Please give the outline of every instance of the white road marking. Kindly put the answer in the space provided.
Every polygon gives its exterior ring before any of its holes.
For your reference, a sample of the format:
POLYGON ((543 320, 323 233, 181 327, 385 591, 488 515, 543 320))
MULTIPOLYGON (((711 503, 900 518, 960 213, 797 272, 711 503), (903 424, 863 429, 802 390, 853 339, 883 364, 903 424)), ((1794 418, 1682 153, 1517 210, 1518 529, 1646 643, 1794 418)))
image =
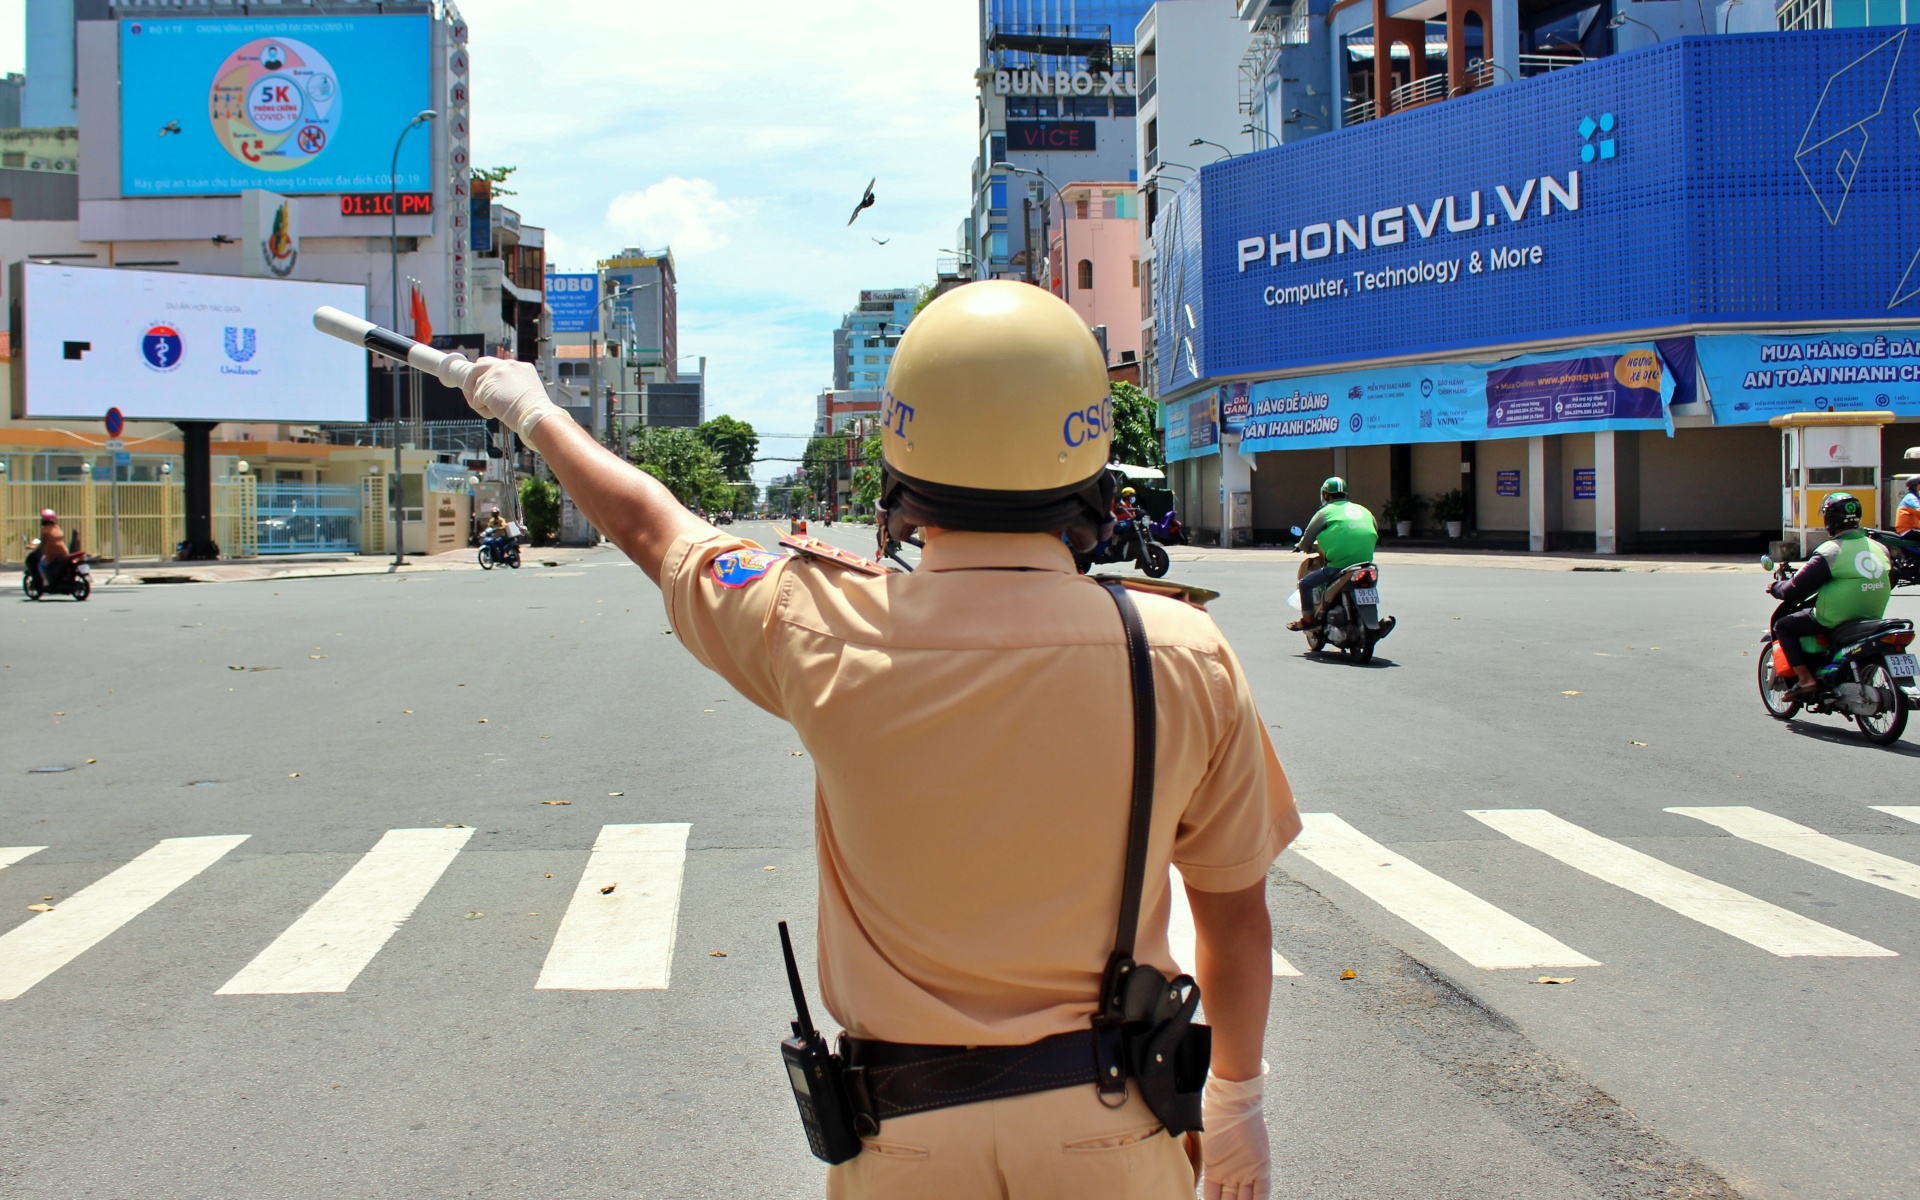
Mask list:
POLYGON ((1875 805, 1869 807, 1875 810, 1916 823, 1920 823, 1920 806, 1889 806, 1875 805))
POLYGON ((1891 957, 1897 953, 1684 870, 1589 831, 1544 810, 1467 810, 1469 815, 1508 836, 1589 875, 1639 895, 1677 913, 1780 956, 1891 957))
POLYGON ((1859 880, 1920 900, 1920 865, 1850 844, 1773 814, 1745 806, 1720 807, 1670 807, 1665 811, 1691 817, 1717 826, 1739 838, 1771 848, 1859 880))
POLYGON ((343 877, 264 950, 214 994, 218 995, 343 993, 428 894, 473 833, 471 828, 390 829, 343 877))
POLYGON ((1456 953, 1472 965, 1485 969, 1516 969, 1540 967, 1590 967, 1602 965, 1525 922, 1369 838, 1341 818, 1331 814, 1302 814, 1303 830, 1292 849, 1456 953))
POLYGON ((175 890, 246 840, 249 835, 224 835, 167 839, 91 885, 58 903, 53 910, 32 918, 0 937, 0 1001, 15 999, 175 890))
POLYGON ((0 868, 4 868, 25 858, 46 849, 44 846, 23 846, 21 847, 0 847, 0 868))
MULTIPOLYGON (((1176 868, 1170 868, 1169 949, 1176 964, 1189 975, 1194 969, 1196 961, 1196 932, 1190 903, 1183 880, 1176 868)), ((1272 973, 1275 978, 1300 977, 1302 973, 1291 965, 1277 950, 1272 950, 1272 973)))
POLYGON ((689 823, 603 825, 538 978, 535 988, 584 990, 667 989, 669 981, 689 823))

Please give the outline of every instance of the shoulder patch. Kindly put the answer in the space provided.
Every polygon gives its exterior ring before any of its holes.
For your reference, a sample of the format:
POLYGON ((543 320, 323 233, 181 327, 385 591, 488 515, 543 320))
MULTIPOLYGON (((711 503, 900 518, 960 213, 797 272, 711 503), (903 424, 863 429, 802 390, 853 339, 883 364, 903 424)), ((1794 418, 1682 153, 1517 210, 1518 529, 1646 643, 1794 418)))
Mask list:
POLYGON ((789 556, 759 549, 740 549, 717 556, 710 565, 710 576, 720 586, 731 589, 744 587, 762 577, 775 565, 789 556))
POLYGON ((1108 581, 1117 582, 1130 590, 1170 597, 1204 609, 1207 603, 1219 597, 1220 593, 1206 588, 1183 584, 1163 579, 1150 579, 1132 576, 1094 575, 1089 577, 1104 583, 1108 581))
POLYGON ((809 537, 783 536, 779 540, 779 544, 797 555, 818 561, 826 562, 867 575, 882 576, 893 573, 889 568, 823 541, 809 537))

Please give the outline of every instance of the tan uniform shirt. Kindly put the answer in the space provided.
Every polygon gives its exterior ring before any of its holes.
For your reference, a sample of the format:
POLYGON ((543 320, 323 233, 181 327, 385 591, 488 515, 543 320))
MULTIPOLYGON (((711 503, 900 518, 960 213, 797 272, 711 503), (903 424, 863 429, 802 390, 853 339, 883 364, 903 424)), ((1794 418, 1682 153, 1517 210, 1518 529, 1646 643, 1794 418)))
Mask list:
MULTIPOLYGON (((792 723, 815 763, 821 985, 829 1011, 855 1036, 929 1044, 1022 1044, 1087 1026, 1116 930, 1131 789, 1131 706, 1123 624, 1109 594, 1077 573, 1068 550, 1051 535, 944 533, 929 540, 918 572, 875 577, 805 557, 775 555, 725 533, 681 538, 668 552, 662 581, 671 625, 686 647, 755 703, 792 723)), ((1195 889, 1228 893, 1255 885, 1299 827, 1291 795, 1237 661, 1208 614, 1176 599, 1135 593, 1152 648, 1158 704, 1156 801, 1136 958, 1172 973, 1167 941, 1169 860, 1195 889)))

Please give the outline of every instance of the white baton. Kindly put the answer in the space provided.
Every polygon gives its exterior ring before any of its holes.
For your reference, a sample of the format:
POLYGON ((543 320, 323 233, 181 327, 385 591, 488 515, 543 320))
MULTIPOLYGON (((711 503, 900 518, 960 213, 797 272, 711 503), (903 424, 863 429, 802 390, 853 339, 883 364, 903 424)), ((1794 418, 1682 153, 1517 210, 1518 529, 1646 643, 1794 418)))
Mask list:
POLYGON ((380 354, 406 363, 434 377, 449 387, 460 388, 476 365, 458 352, 444 352, 329 306, 322 306, 315 311, 313 319, 315 327, 322 332, 380 354))

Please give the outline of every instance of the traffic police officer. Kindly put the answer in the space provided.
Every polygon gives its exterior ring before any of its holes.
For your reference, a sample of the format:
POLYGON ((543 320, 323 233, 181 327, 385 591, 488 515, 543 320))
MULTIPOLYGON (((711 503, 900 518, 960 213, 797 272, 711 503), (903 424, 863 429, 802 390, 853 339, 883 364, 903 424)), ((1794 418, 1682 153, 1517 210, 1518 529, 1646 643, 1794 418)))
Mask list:
MULTIPOLYGON (((792 723, 815 761, 821 985, 828 1009, 854 1039, 937 1047, 1022 1046, 1089 1026, 1119 911, 1131 770, 1109 716, 1130 687, 1124 628, 1103 588, 1076 573, 1071 546, 1091 547, 1109 521, 1112 418, 1103 356, 1086 326, 1063 301, 1028 285, 998 280, 962 286, 934 301, 908 326, 892 362, 884 406, 883 518, 896 538, 918 529, 926 541, 919 571, 893 574, 849 555, 770 552, 695 519, 659 482, 616 458, 550 402, 532 365, 483 358, 466 389, 479 413, 504 420, 543 455, 582 512, 662 587, 672 628, 692 653, 758 705, 792 723)), ((1197 976, 1214 1040, 1200 1148, 1207 1198, 1254 1200, 1270 1192, 1261 1054, 1272 979, 1266 871, 1300 827, 1290 792, 1238 661, 1205 611, 1171 595, 1138 593, 1158 698, 1154 806, 1136 960, 1178 974, 1167 943, 1171 864, 1179 869, 1195 920, 1197 976)), ((860 1155, 828 1170, 829 1197, 1171 1199, 1193 1196, 1194 1166, 1181 1140, 1166 1136, 1136 1089, 1116 1108, 1085 1084, 885 1118, 860 1155)))

